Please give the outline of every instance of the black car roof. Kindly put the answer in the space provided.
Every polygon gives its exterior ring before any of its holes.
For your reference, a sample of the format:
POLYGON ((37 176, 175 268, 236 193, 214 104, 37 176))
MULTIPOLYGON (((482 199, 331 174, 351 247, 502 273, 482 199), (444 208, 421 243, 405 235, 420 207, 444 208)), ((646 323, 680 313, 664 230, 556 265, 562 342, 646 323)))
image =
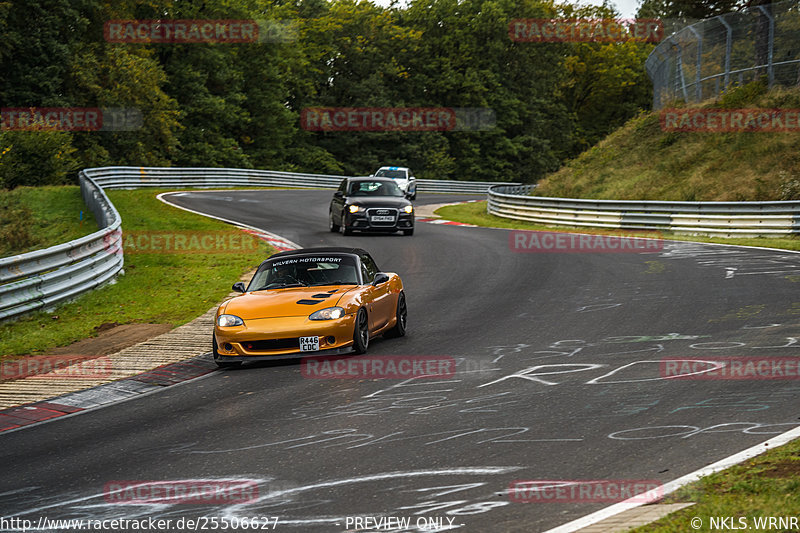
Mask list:
POLYGON ((268 259, 287 257, 295 255, 304 255, 326 253, 336 253, 360 255, 365 254, 370 255, 365 250, 360 248, 340 247, 317 247, 315 248, 304 248, 296 250, 289 250, 271 255, 268 259))

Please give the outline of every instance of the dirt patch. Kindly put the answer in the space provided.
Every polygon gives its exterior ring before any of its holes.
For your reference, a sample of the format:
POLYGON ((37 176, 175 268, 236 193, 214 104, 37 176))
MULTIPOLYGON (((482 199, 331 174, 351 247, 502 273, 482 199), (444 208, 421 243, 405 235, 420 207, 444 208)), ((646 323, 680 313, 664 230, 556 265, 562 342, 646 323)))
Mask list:
POLYGON ((785 460, 774 464, 772 469, 762 472, 760 475, 764 477, 771 478, 784 479, 800 477, 800 460, 785 460))
POLYGON ((110 355, 131 346, 167 332, 174 328, 171 324, 129 324, 105 323, 96 328, 97 336, 77 341, 67 346, 60 347, 49 350, 45 355, 60 355, 99 356, 110 355))

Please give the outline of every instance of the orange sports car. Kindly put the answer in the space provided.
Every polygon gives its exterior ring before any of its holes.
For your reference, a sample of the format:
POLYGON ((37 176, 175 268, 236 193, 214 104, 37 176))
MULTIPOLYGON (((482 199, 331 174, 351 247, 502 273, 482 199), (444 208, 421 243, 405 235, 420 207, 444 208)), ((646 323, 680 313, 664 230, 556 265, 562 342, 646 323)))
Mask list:
POLYGON ((370 339, 378 335, 402 336, 406 333, 407 310, 402 281, 397 274, 381 272, 370 255, 361 248, 312 248, 276 253, 261 264, 247 287, 242 281, 233 284, 233 290, 242 293, 222 303, 216 313, 213 337, 213 357, 219 367, 239 366, 243 361, 293 358, 308 355, 333 355, 352 352, 366 353, 370 339))

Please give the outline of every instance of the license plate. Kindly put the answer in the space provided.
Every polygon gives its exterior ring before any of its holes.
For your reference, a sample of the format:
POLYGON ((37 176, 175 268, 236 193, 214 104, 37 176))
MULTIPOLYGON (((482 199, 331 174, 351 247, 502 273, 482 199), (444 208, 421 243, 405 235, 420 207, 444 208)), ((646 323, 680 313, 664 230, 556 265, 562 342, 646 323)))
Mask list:
POLYGON ((319 342, 319 337, 315 336, 311 337, 299 337, 300 351, 319 351, 320 347, 319 342))
POLYGON ((394 222, 395 219, 394 216, 372 216, 371 219, 372 222, 394 222))

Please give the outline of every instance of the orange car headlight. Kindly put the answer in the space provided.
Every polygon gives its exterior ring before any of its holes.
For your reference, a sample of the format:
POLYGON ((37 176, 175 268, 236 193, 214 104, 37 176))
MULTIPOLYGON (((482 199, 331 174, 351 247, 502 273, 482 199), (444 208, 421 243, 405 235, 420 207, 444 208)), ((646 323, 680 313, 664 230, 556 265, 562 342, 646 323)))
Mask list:
POLYGON ((340 307, 331 307, 329 308, 321 309, 309 315, 309 319, 314 320, 329 320, 341 318, 344 314, 344 309, 340 307))
POLYGON ((218 326, 223 327, 241 326, 245 324, 240 317, 234 315, 226 314, 222 314, 218 316, 217 322, 218 326))

